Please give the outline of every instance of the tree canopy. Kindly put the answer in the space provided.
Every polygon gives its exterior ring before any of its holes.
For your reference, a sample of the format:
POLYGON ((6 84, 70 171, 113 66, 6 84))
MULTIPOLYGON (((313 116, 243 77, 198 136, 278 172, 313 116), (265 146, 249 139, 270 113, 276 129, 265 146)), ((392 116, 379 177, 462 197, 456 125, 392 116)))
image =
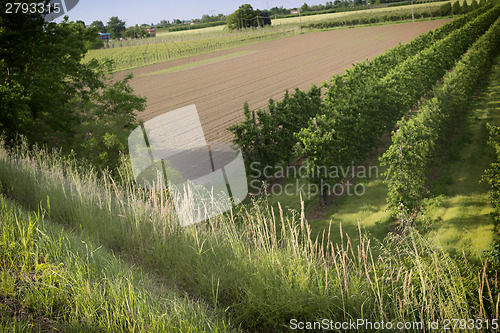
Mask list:
POLYGON ((118 38, 122 37, 122 33, 126 30, 125 23, 125 22, 121 20, 116 16, 112 16, 109 20, 107 24, 107 29, 109 33, 111 33, 112 38, 118 38))
POLYGON ((254 27, 262 27, 266 25, 270 25, 271 21, 267 13, 263 13, 258 10, 254 10, 250 4, 243 4, 233 13, 227 16, 226 21, 229 29, 233 30, 238 29, 254 27))
POLYGON ((144 110, 145 100, 134 95, 128 83, 131 77, 115 82, 109 75, 112 64, 93 61, 85 64, 81 61, 87 50, 86 43, 90 35, 95 38, 96 29, 87 29, 80 23, 68 22, 67 18, 61 23, 46 22, 41 14, 5 14, 3 11, 0 15, 0 132, 8 142, 12 142, 19 134, 25 136, 29 143, 60 148, 68 152, 74 150, 80 157, 88 159, 95 165, 110 166, 116 165, 120 154, 126 148, 124 143, 131 129, 137 125, 135 112, 144 110))

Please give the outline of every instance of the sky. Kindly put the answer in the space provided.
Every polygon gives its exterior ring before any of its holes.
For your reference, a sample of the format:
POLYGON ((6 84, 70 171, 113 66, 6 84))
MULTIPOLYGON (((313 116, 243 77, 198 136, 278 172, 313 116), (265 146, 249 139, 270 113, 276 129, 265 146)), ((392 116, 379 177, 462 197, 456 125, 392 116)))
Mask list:
MULTIPOLYGON (((229 0, 215 0, 211 1, 193 0, 179 0, 175 1, 167 0, 145 0, 141 1, 127 0, 79 0, 79 2, 68 14, 70 21, 83 20, 87 25, 96 20, 103 21, 105 25, 111 16, 118 16, 121 20, 125 21, 127 26, 132 26, 136 24, 157 24, 163 19, 171 21, 174 19, 187 20, 201 18, 203 14, 216 15, 220 13, 227 15, 233 12, 243 3, 250 3, 254 9, 264 9, 282 6, 286 8, 300 7, 306 0, 243 0, 237 2, 229 0)), ((307 3, 313 5, 326 2, 324 1, 318 1, 307 3)), ((56 23, 62 20, 57 18, 56 23)))

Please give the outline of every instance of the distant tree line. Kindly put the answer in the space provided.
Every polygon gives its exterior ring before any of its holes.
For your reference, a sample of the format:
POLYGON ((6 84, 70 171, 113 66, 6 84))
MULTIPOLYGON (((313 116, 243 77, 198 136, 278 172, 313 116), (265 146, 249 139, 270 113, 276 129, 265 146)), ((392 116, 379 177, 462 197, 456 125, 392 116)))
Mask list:
POLYGON ((119 19, 117 16, 114 16, 109 19, 106 26, 102 21, 94 21, 89 25, 99 31, 97 32, 106 33, 110 33, 111 38, 115 39, 124 38, 136 38, 149 37, 150 35, 146 30, 154 27, 154 23, 150 25, 146 24, 137 25, 126 28, 124 21, 119 19))

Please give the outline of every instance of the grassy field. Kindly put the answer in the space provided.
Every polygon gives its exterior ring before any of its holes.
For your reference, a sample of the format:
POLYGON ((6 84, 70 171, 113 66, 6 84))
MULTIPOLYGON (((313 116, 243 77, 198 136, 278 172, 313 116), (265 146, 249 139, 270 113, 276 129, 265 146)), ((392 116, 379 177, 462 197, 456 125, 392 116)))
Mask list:
MULTIPOLYGON (((499 125, 500 63, 498 58, 485 89, 474 105, 471 120, 458 130, 448 151, 437 162, 431 187, 433 195, 416 224, 400 231, 385 208, 387 189, 382 178, 383 169, 363 180, 365 194, 358 197, 344 196, 333 200, 333 204, 322 210, 317 208, 317 198, 300 195, 254 198, 225 213, 189 227, 182 228, 167 190, 147 189, 137 186, 126 156, 117 170, 97 170, 55 150, 30 146, 21 137, 17 143, 6 144, 0 137, 0 332, 288 332, 299 327, 298 323, 311 323, 311 331, 342 331, 345 323, 356 322, 356 332, 374 332, 373 326, 382 325, 378 331, 422 332, 436 322, 438 332, 450 320, 450 332, 482 332, 494 330, 500 315, 499 262, 486 261, 482 254, 492 237, 487 188, 477 182, 495 155, 486 145, 485 123, 499 125)), ((372 166, 380 166, 375 158, 372 166)))
POLYGON ((473 108, 472 116, 455 143, 445 156, 443 165, 438 168, 432 185, 432 190, 438 197, 430 201, 425 217, 421 217, 420 221, 429 231, 429 235, 440 242, 451 252, 461 252, 463 248, 474 255, 479 256, 483 250, 487 250, 492 243, 494 236, 492 220, 490 214, 493 210, 489 202, 488 189, 487 185, 479 183, 484 172, 495 159, 494 150, 487 144, 488 134, 486 123, 500 126, 500 108, 498 103, 500 96, 500 59, 495 63, 486 86, 473 108))

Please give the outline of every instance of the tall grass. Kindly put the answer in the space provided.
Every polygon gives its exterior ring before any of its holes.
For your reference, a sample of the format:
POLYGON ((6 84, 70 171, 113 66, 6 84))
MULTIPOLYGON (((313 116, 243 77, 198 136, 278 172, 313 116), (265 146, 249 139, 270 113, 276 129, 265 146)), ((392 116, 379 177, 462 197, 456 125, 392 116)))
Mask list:
MULTIPOLYGON (((115 180, 109 175, 79 169, 74 161, 40 149, 28 150, 24 144, 10 151, 0 145, 0 183, 5 194, 33 208, 41 206, 50 218, 79 231, 98 242, 161 276, 163 281, 180 289, 229 314, 232 322, 246 329, 263 332, 288 330, 291 319, 314 321, 324 318, 338 322, 361 319, 396 322, 411 321, 426 323, 432 321, 450 319, 498 318, 499 288, 496 279, 490 279, 466 262, 456 263, 439 246, 426 240, 413 230, 403 235, 393 235, 385 244, 374 244, 360 228, 357 235, 348 236, 340 229, 341 242, 333 243, 329 235, 337 231, 332 229, 318 236, 313 235, 302 211, 295 214, 287 214, 279 207, 277 211, 256 202, 247 207, 187 228, 180 228, 172 207, 164 192, 136 188, 129 169, 123 167, 115 180)), ((371 331, 360 326, 359 331, 371 331)))
POLYGON ((62 228, 45 220, 43 213, 27 213, 0 195, 0 326, 7 331, 122 332, 224 332, 228 331, 229 323, 218 318, 203 304, 181 296, 148 274, 144 274, 138 269, 132 267, 103 249, 67 232, 62 228))

